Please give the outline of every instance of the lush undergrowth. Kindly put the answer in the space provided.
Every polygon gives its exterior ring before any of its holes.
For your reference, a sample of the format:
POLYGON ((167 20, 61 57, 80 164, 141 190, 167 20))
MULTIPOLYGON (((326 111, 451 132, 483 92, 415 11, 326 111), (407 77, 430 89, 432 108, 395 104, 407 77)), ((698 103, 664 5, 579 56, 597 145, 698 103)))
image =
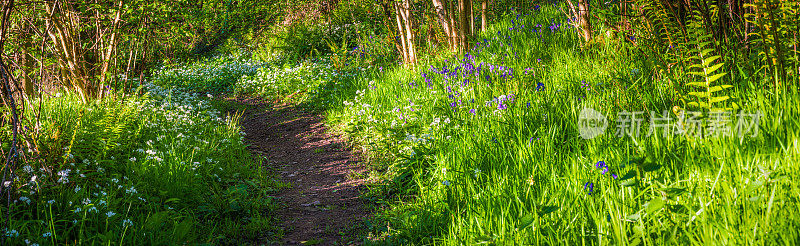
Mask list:
MULTIPOLYGON (((730 90, 730 94, 745 113, 762 113, 756 128, 739 128, 736 110, 715 127, 734 129, 723 136, 708 131, 712 117, 706 114, 705 137, 689 132, 690 120, 676 125, 677 114, 690 107, 678 96, 690 90, 685 81, 658 80, 646 59, 637 54, 630 45, 620 41, 596 44, 589 49, 578 48, 576 33, 552 5, 530 14, 510 14, 484 34, 470 54, 420 66, 415 70, 397 68, 355 81, 355 95, 342 95, 342 105, 330 109, 330 118, 375 152, 392 154, 385 171, 386 184, 373 187, 373 193, 398 199, 389 202, 389 209, 380 214, 375 232, 386 236, 383 240, 388 243, 456 245, 490 243, 503 245, 616 244, 797 244, 800 220, 796 185, 800 147, 797 142, 800 110, 798 94, 752 90, 730 90), (603 113, 609 124, 605 134, 589 140, 581 138, 579 116, 585 106, 603 113), (624 112, 644 111, 639 134, 616 136, 618 125, 624 123, 624 112), (663 134, 664 123, 649 124, 651 119, 673 117, 672 127, 688 132, 663 134), (646 134, 654 126, 655 135, 646 134)), ((744 114, 745 124, 754 122, 744 114)))
MULTIPOLYGON (((798 244, 800 223, 796 181, 798 177, 800 113, 799 95, 782 87, 749 86, 761 81, 745 67, 729 77, 734 86, 712 91, 733 99, 713 102, 714 107, 737 107, 727 116, 692 107, 695 91, 690 85, 699 78, 659 69, 634 43, 636 38, 605 37, 582 48, 574 30, 556 6, 547 5, 527 14, 509 13, 478 37, 474 50, 463 56, 440 56, 410 68, 387 63, 381 44, 371 48, 371 39, 362 39, 357 47, 329 47, 334 54, 301 62, 274 60, 267 62, 259 54, 225 56, 163 69, 152 82, 158 86, 187 88, 196 91, 265 97, 325 110, 329 123, 375 157, 373 175, 380 181, 370 186, 369 195, 383 207, 370 223, 371 241, 378 244, 505 245, 646 244, 798 244), (587 140, 585 117, 606 120, 607 126, 587 140), (705 112, 705 116, 675 120, 694 111, 705 112), (637 119, 625 117, 640 111, 637 119)), ((27 216, 12 226, 18 242, 62 227, 67 235, 37 237, 37 242, 118 241, 123 237, 149 244, 185 234, 184 241, 211 242, 219 238, 214 233, 262 229, 271 226, 267 215, 258 212, 273 205, 263 192, 274 186, 256 167, 243 147, 234 120, 217 120, 217 112, 190 96, 175 92, 167 94, 153 85, 152 96, 80 106, 69 99, 54 99, 46 105, 71 105, 64 111, 49 110, 54 132, 47 153, 62 164, 46 167, 48 188, 18 199, 12 210, 27 216), (41 209, 61 209, 56 213, 18 208, 31 205, 41 209), (46 203, 50 198, 29 198, 57 194, 56 206, 46 203), (67 170, 68 183, 61 182, 59 171, 67 170), (111 185, 94 187, 83 181, 111 185), (105 220, 87 220, 89 215, 105 220)), ((23 174, 15 184, 32 191, 23 174)))
MULTIPOLYGON (((267 194, 280 185, 261 166, 261 160, 246 150, 239 131, 237 115, 225 115, 215 107, 225 103, 211 98, 148 84, 139 90, 141 96, 118 93, 99 101, 84 105, 74 94, 63 94, 43 100, 38 115, 28 115, 27 119, 39 119, 40 131, 32 139, 40 158, 30 162, 20 163, 13 182, 8 182, 16 189, 10 208, 2 206, 2 215, 10 209, 10 227, 4 231, 8 245, 36 245, 111 244, 159 245, 191 243, 213 243, 224 244, 277 236, 274 219, 270 214, 277 203, 267 194)), ((3 134, 5 144, 10 135, 3 134)))
POLYGON ((472 52, 462 57, 446 57, 412 68, 395 67, 346 70, 358 72, 342 77, 322 64, 261 69, 255 80, 249 77, 239 91, 255 95, 284 96, 301 91, 317 91, 300 100, 325 106, 330 123, 370 150, 370 154, 380 157, 375 174, 385 181, 372 186, 370 193, 381 200, 386 209, 378 214, 372 228, 376 241, 389 244, 428 244, 465 245, 482 243, 503 245, 556 244, 797 244, 800 223, 797 193, 798 154, 798 94, 785 92, 785 88, 760 90, 745 85, 759 82, 743 73, 732 77, 743 81, 730 90, 718 91, 734 98, 726 102, 739 108, 726 116, 712 114, 670 123, 669 134, 664 134, 665 124, 650 122, 702 110, 691 108, 688 83, 695 77, 666 76, 630 42, 612 36, 581 49, 576 34, 561 13, 551 5, 527 14, 511 13, 482 34, 472 52), (579 116, 584 108, 591 108, 605 115, 608 125, 601 135, 588 140, 581 137, 579 116), (618 132, 619 124, 625 124, 625 112, 645 112, 626 124, 640 124, 639 132, 618 132), (717 134, 708 127, 731 130, 726 134, 717 134), (690 130, 697 126, 705 129, 700 136, 690 130), (759 120, 750 117, 759 112, 759 120))

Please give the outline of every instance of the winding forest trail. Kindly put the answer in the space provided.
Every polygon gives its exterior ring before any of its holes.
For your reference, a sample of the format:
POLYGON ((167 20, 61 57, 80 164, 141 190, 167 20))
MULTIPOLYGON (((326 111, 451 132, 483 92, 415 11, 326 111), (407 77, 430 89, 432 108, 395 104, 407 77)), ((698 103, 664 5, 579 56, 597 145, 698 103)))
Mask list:
POLYGON ((328 133, 323 121, 324 117, 289 105, 277 105, 257 99, 236 99, 236 103, 246 108, 239 122, 245 134, 245 140, 251 150, 269 159, 268 167, 278 172, 281 180, 291 185, 281 190, 276 196, 281 205, 277 213, 284 235, 278 245, 359 245, 363 240, 363 221, 370 214, 366 203, 359 197, 365 181, 362 174, 365 170, 364 165, 358 161, 357 154, 347 148, 343 139, 328 133))

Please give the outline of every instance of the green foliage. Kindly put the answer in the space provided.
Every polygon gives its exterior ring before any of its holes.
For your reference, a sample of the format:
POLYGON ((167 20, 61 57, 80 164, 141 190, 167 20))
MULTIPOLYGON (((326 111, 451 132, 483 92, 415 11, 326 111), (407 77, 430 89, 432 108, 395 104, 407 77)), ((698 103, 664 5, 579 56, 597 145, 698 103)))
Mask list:
MULTIPOLYGON (((695 38, 689 41, 690 45, 695 46, 689 52, 693 54, 690 59, 695 61, 694 64, 689 66, 689 69, 695 69, 697 71, 691 71, 687 73, 703 80, 685 83, 686 85, 696 87, 700 91, 689 92, 689 95, 696 97, 698 101, 689 102, 688 105, 693 107, 705 109, 709 111, 728 111, 734 108, 715 107, 716 104, 723 104, 731 97, 724 94, 726 89, 732 88, 734 86, 721 83, 725 80, 719 80, 728 74, 719 69, 725 64, 718 60, 722 57, 711 55, 715 50, 708 45, 712 42, 711 34, 703 34, 702 24, 702 20, 694 19, 688 26, 693 33, 695 38)), ((696 12, 694 16, 699 18, 700 14, 696 12)))
MULTIPOLYGON (((9 227, 3 233, 14 231, 6 240, 10 245, 41 244, 139 244, 156 245, 194 243, 232 243, 246 239, 242 235, 259 235, 263 231, 275 230, 271 212, 277 205, 267 194, 280 185, 261 167, 262 163, 247 150, 240 135, 236 116, 223 117, 206 99, 178 90, 166 90, 150 84, 141 89, 148 95, 121 97, 123 93, 113 93, 114 97, 88 104, 82 104, 76 95, 69 93, 43 99, 39 113, 42 133, 33 139, 42 158, 20 164, 16 179, 10 184, 15 188, 10 207, 0 204, 0 213, 11 212, 9 227)), ((0 135, 4 142, 9 138, 8 128, 0 135)), ((32 114, 25 119, 36 119, 32 114)))
MULTIPOLYGON (((762 90, 732 90, 727 84, 746 84, 730 73, 724 51, 699 28, 691 27, 671 49, 661 43, 665 36, 653 36, 643 31, 633 39, 611 40, 588 49, 577 49, 578 37, 568 26, 557 6, 542 6, 540 12, 506 14, 477 39, 482 43, 466 57, 439 56, 413 70, 392 66, 376 69, 360 62, 357 75, 334 84, 320 83, 318 96, 328 101, 325 105, 328 122, 373 156, 374 178, 382 181, 370 186, 369 195, 385 207, 368 226, 377 244, 498 245, 659 244, 795 244, 797 236, 796 200, 797 159, 799 151, 796 141, 799 107, 789 103, 800 98, 796 93, 773 95, 762 90), (615 131, 614 115, 620 111, 645 111, 641 128, 644 132, 652 125, 646 112, 668 110, 681 106, 682 90, 695 87, 698 107, 702 101, 712 109, 722 109, 735 97, 747 111, 762 111, 758 135, 689 138, 682 134, 617 137, 610 134, 615 131), (611 117, 607 134, 588 141, 579 137, 578 116, 583 107, 592 107, 611 117), (596 168, 602 160, 608 171, 596 168)), ((285 80, 270 91, 303 86, 304 80, 285 80)), ((288 68, 302 68, 290 62, 288 68)))
POLYGON ((254 60, 246 53, 240 52, 235 54, 218 56, 209 58, 205 58, 192 62, 168 65, 159 70, 154 73, 153 83, 169 88, 182 88, 193 91, 220 93, 233 92, 233 86, 243 77, 255 75, 260 68, 265 67, 269 63, 254 60))

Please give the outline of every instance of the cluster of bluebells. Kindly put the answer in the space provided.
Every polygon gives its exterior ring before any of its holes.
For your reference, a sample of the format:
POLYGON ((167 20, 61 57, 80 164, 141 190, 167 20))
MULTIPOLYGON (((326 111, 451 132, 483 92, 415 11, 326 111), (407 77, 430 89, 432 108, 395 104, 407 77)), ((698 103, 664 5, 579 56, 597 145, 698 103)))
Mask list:
MULTIPOLYGON (((605 176, 608 172, 609 174, 609 168, 607 164, 603 161, 598 161, 595 165, 596 168, 601 170, 601 174, 605 176)), ((619 178, 618 177, 616 174, 612 173, 611 172, 611 176, 615 179, 619 178)))
MULTIPOLYGON (((603 161, 598 161, 595 165, 595 169, 601 170, 601 175, 603 175, 610 174, 614 179, 618 178, 617 174, 609 172, 609 166, 603 161)), ((590 181, 587 181, 584 185, 583 190, 586 191, 590 196, 594 191, 594 182, 590 181)))
MULTIPOLYGON (((396 74, 382 68, 377 71, 384 83, 377 83, 365 80, 355 98, 345 100, 341 106, 346 125, 358 126, 358 135, 385 138, 395 137, 395 143, 403 144, 403 136, 429 134, 440 137, 440 141, 453 134, 462 134, 470 131, 462 128, 461 122, 480 121, 490 118, 504 118, 512 116, 510 109, 517 107, 517 102, 524 100, 521 105, 533 109, 545 94, 522 94, 522 91, 508 91, 512 82, 532 83, 534 92, 541 92, 547 89, 545 84, 537 80, 536 67, 545 67, 541 58, 526 50, 521 50, 520 40, 539 37, 542 43, 553 42, 541 36, 557 35, 568 28, 561 28, 566 20, 553 19, 539 20, 535 13, 529 14, 517 14, 513 11, 510 26, 477 40, 465 54, 428 64, 422 69, 410 74, 396 74), (536 65, 519 65, 525 63, 520 60, 530 60, 536 65), (454 120, 439 120, 449 118, 454 120)), ((363 47, 354 47, 352 53, 360 55, 368 49, 363 47)), ((413 145, 418 143, 405 141, 405 144, 413 145)), ((398 150, 407 149, 400 146, 398 150)))

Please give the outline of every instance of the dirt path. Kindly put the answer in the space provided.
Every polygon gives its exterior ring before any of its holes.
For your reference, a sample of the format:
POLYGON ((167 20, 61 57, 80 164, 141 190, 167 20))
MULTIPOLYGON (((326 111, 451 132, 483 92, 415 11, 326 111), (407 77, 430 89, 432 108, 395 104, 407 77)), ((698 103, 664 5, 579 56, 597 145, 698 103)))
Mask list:
POLYGON ((245 140, 253 151, 268 157, 270 166, 279 173, 284 182, 291 184, 276 195, 284 206, 277 212, 282 224, 284 236, 279 245, 359 245, 363 240, 363 235, 359 235, 363 228, 363 221, 369 214, 367 207, 359 197, 364 182, 360 174, 364 172, 364 166, 357 160, 357 156, 345 147, 343 139, 327 133, 322 116, 307 113, 290 106, 278 106, 255 99, 237 99, 237 103, 246 107, 241 123, 245 136, 245 140))

